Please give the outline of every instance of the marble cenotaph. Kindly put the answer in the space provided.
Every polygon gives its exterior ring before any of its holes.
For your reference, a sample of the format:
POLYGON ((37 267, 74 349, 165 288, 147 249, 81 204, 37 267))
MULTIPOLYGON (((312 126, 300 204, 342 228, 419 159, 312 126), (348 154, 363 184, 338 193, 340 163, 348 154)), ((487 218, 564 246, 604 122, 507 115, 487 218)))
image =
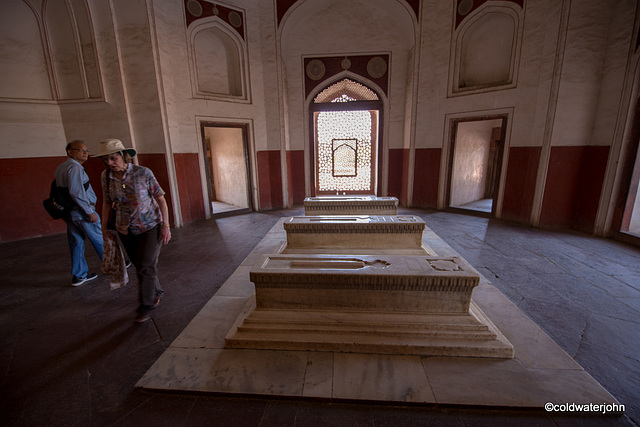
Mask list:
POLYGON ((426 226, 423 220, 415 216, 409 215, 392 216, 372 215, 327 215, 319 216, 290 217, 283 224, 287 236, 286 245, 281 248, 280 253, 295 253, 354 254, 370 254, 389 253, 413 255, 435 255, 435 252, 423 244, 423 232, 426 226))
POLYGON ((226 337, 226 348, 323 351, 410 355, 513 358, 513 347, 470 297, 479 282, 479 275, 460 257, 439 257, 422 242, 425 222, 414 216, 385 216, 379 215, 289 217, 283 224, 288 239, 281 246, 279 253, 263 256, 250 272, 250 280, 255 284, 255 295, 250 299, 226 337))
POLYGON ((305 215, 311 216, 324 215, 397 215, 398 211, 398 199, 394 197, 360 196, 329 196, 309 197, 304 199, 304 203, 305 215))

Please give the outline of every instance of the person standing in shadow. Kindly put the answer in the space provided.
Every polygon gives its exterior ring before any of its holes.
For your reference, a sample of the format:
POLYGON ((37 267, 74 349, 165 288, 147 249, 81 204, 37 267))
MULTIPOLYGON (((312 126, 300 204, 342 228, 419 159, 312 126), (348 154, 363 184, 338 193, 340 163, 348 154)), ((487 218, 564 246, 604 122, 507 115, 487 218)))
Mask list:
POLYGON ((96 195, 90 184, 88 175, 82 165, 86 162, 89 156, 89 151, 82 140, 73 140, 66 145, 67 160, 57 167, 55 174, 56 186, 74 202, 74 206, 64 218, 67 226, 67 234, 72 262, 72 279, 71 286, 77 287, 98 277, 97 273, 89 273, 85 256, 85 239, 88 238, 102 261, 103 255, 103 242, 100 218, 94 208, 97 200, 96 195))

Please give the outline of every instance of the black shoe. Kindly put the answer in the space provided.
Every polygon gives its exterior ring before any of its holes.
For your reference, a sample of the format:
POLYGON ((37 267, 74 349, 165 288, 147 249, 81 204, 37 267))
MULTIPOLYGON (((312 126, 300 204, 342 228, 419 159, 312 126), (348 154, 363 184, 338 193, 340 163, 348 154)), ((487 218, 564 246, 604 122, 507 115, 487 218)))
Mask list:
POLYGON ((86 277, 84 278, 80 278, 73 276, 72 277, 72 282, 71 286, 76 287, 80 286, 85 283, 95 279, 99 276, 95 273, 88 273, 86 277))

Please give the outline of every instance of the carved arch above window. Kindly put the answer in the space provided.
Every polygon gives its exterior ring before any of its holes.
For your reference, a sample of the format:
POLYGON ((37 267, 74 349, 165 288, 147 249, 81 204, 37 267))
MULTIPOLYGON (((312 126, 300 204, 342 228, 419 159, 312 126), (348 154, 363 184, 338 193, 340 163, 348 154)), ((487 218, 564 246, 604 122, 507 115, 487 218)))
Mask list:
POLYGON ((494 2, 487 2, 468 16, 455 31, 453 40, 450 69, 450 83, 449 96, 464 95, 474 93, 507 89, 516 87, 523 27, 523 9, 515 3, 510 4, 503 2, 499 5, 494 2))

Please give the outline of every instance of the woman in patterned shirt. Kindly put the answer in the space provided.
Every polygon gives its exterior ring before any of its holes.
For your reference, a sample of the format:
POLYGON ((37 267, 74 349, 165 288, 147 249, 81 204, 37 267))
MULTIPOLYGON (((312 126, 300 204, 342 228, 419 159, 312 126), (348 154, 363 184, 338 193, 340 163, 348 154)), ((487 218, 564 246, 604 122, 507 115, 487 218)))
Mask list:
MULTIPOLYGON (((131 158, 136 155, 135 149, 126 149, 121 141, 116 139, 109 139, 100 142, 100 153, 95 157, 100 157, 108 168, 102 174, 103 204, 102 213, 104 219, 115 214, 115 228, 129 257, 136 269, 140 290, 139 294, 140 304, 137 310, 136 322, 146 322, 150 317, 151 311, 159 305, 163 292, 157 277, 157 263, 162 244, 167 244, 171 238, 167 203, 164 196, 164 192, 150 169, 132 163, 131 158)), ((103 239, 114 238, 107 228, 109 221, 102 222, 103 239)))

